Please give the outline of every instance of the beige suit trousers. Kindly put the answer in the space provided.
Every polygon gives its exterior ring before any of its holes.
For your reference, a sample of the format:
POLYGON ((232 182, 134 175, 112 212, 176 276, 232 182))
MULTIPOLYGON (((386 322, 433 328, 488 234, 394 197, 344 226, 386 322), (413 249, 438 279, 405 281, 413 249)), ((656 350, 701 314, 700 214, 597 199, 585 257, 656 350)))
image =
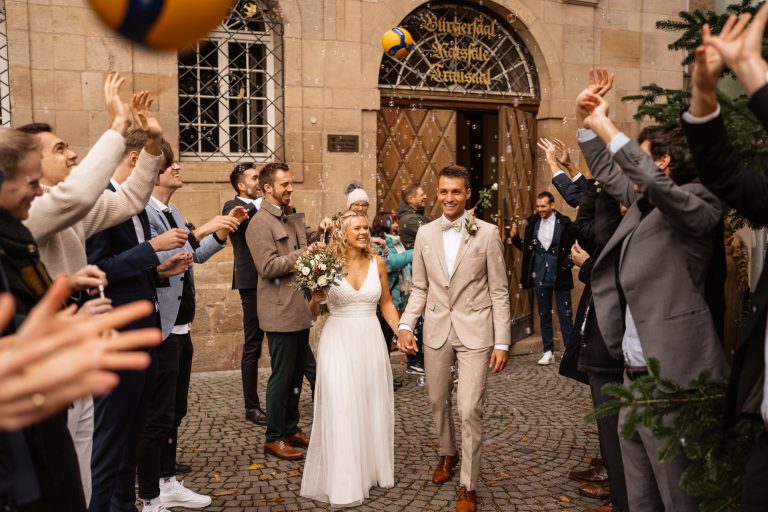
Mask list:
POLYGON ((457 451, 452 411, 452 394, 454 386, 451 368, 457 360, 459 378, 457 394, 457 404, 462 430, 460 483, 470 490, 476 490, 479 479, 483 430, 482 422, 489 361, 493 346, 480 349, 469 349, 462 344, 452 326, 447 340, 438 350, 424 345, 424 360, 429 399, 438 437, 438 448, 440 456, 456 455, 457 451))

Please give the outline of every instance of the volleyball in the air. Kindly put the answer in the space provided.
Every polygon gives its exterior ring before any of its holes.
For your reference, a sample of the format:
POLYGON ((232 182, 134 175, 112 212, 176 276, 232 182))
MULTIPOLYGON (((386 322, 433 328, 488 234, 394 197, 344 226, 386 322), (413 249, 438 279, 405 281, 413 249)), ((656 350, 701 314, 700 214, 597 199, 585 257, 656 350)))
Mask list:
POLYGON ((400 59, 405 58, 413 45, 413 39, 410 33, 405 29, 401 27, 394 27, 384 33, 382 40, 382 46, 385 52, 392 57, 400 59))
POLYGON ((232 8, 234 0, 88 0, 94 10, 107 25, 131 41, 153 48, 163 50, 171 50, 189 47, 217 27, 232 8))

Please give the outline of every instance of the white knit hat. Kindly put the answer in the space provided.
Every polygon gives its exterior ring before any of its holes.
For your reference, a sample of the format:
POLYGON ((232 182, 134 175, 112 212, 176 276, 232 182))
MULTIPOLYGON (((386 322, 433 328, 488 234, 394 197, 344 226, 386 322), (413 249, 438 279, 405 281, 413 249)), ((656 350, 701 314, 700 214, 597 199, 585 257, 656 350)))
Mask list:
POLYGON ((363 201, 370 204, 369 195, 361 188, 356 188, 350 192, 347 196, 346 206, 348 210, 354 202, 363 201))

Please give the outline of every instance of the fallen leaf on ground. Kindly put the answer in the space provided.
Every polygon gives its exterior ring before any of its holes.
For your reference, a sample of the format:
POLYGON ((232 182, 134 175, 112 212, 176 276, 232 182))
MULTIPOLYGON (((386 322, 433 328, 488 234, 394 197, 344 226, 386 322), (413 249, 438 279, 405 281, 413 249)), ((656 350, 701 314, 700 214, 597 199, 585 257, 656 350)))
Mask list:
POLYGON ((235 489, 226 489, 222 490, 216 490, 212 492, 212 495, 217 496, 221 496, 236 495, 240 493, 240 491, 235 489))
POLYGON ((288 478, 289 477, 294 477, 301 476, 301 472, 299 471, 291 471, 287 473, 288 478))
POLYGON ((248 469, 251 470, 255 470, 262 469, 263 466, 260 464, 251 464, 248 469))
POLYGON ((255 502, 260 503, 282 503, 286 501, 282 498, 278 497, 276 498, 255 500, 255 502))
POLYGON ((220 482, 221 480, 221 473, 220 471, 216 471, 214 474, 214 477, 217 482, 220 482))
POLYGON ((562 495, 561 495, 557 497, 558 500, 565 503, 570 503, 571 501, 571 500, 568 496, 562 495))
POLYGON ((269 479, 270 477, 270 476, 266 474, 263 474, 258 477, 259 482, 260 481, 265 481, 269 479))

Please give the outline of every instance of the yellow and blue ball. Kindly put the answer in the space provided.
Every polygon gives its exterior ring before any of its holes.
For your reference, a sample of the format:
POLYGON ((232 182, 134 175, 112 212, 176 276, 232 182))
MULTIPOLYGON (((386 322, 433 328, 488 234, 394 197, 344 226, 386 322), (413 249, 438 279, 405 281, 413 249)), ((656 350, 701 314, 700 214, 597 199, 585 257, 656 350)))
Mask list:
POLYGON ((165 50, 181 49, 192 45, 218 26, 231 10, 234 0, 89 0, 94 10, 107 25, 130 40, 156 49, 165 50))
POLYGON ((413 39, 410 33, 405 29, 401 27, 394 27, 384 33, 382 40, 382 46, 385 52, 392 57, 401 59, 407 56, 413 44, 413 39))

